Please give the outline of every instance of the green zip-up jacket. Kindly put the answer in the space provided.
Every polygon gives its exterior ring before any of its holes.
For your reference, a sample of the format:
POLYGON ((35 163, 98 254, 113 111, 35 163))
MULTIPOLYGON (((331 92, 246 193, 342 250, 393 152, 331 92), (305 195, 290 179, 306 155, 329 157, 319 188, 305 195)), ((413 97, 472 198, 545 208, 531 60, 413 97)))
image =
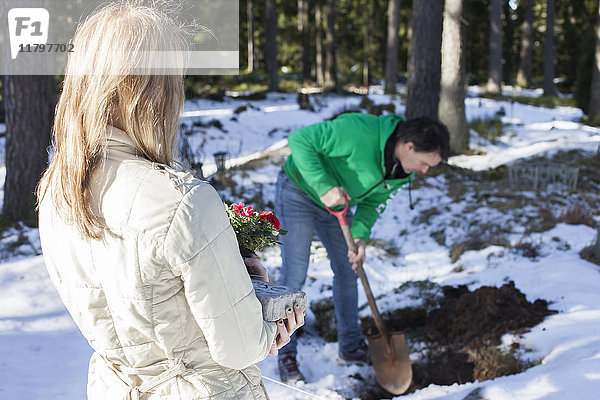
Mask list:
POLYGON ((373 115, 357 113, 349 113, 332 120, 305 127, 294 132, 287 138, 291 153, 283 167, 290 179, 319 206, 325 208, 319 197, 335 186, 341 186, 350 196, 350 206, 357 206, 352 225, 353 237, 368 240, 373 225, 385 208, 386 201, 401 187, 410 181, 414 174, 401 179, 385 180, 384 151, 387 140, 392 135, 397 124, 403 120, 400 116, 392 114, 378 117, 373 115))

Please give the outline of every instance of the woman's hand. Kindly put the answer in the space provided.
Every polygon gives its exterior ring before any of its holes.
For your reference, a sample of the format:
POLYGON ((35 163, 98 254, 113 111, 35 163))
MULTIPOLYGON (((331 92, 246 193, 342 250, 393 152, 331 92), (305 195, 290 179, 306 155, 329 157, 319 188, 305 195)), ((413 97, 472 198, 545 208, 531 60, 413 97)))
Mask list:
POLYGON ((297 329, 304 325, 304 316, 306 315, 305 311, 296 304, 293 309, 290 307, 286 310, 287 318, 285 319, 280 319, 277 323, 278 332, 272 345, 269 354, 274 355, 278 355, 278 349, 289 343, 290 337, 295 331, 297 329))
MULTIPOLYGON (((286 311, 287 318, 277 321, 277 325, 278 331, 276 335, 269 354, 276 355, 278 354, 278 349, 289 343, 291 335, 300 327, 304 325, 304 316, 306 315, 305 311, 296 304, 294 308, 290 307, 286 311)), ((269 283, 267 271, 257 258, 253 257, 243 259, 249 274, 252 279, 260 280, 269 283)))
POLYGON ((358 238, 354 239, 357 249, 356 253, 349 249, 347 254, 349 260, 352 264, 352 268, 355 273, 358 273, 358 263, 364 263, 366 256, 365 244, 363 240, 358 238))
POLYGON ((266 269, 260 262, 257 258, 254 257, 250 258, 243 258, 244 262, 246 266, 251 279, 260 280, 260 281, 269 282, 268 273, 266 269))

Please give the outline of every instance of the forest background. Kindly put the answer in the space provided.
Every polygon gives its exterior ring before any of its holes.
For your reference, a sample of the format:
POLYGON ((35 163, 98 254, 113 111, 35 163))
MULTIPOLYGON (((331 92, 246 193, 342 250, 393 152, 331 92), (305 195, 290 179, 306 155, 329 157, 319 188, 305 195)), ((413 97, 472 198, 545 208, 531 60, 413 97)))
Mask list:
MULTIPOLYGON (((371 85, 385 84, 385 93, 397 93, 406 105, 406 118, 426 116, 438 118, 450 128, 454 154, 469 153, 469 133, 463 112, 467 85, 483 85, 487 97, 502 98, 502 86, 509 85, 517 88, 542 88, 544 95, 537 97, 518 96, 518 91, 512 90, 510 100, 547 106, 566 105, 580 107, 586 115, 583 122, 596 126, 600 121, 600 5, 598 0, 418 0, 239 0, 240 75, 222 76, 187 76, 186 81, 186 97, 221 99, 225 96, 260 99, 269 91, 297 92, 301 94, 327 92, 367 94, 371 85)), ((46 165, 53 110, 60 92, 62 76, 4 76, 1 81, 0 123, 5 123, 6 149, 6 176, 2 214, 3 224, 23 221, 32 227, 36 224, 33 189, 46 165)))

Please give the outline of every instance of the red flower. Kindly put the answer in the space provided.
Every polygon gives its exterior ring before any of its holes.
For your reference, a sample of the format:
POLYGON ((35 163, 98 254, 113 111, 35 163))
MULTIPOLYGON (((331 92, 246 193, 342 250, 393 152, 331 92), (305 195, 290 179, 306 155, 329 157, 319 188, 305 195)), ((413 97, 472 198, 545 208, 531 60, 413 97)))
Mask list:
POLYGON ((239 214, 243 209, 245 205, 245 203, 240 203, 238 204, 233 204, 232 203, 231 208, 234 212, 239 214))
POLYGON ((280 229, 280 222, 276 216, 270 211, 264 211, 259 214, 259 218, 260 218, 269 222, 278 230, 280 229))
MULTIPOLYGON (((250 206, 243 208, 243 210, 241 211, 241 215, 245 217, 249 217, 253 214, 253 210, 251 206, 250 206)), ((242 202, 241 204, 243 204, 242 202)))

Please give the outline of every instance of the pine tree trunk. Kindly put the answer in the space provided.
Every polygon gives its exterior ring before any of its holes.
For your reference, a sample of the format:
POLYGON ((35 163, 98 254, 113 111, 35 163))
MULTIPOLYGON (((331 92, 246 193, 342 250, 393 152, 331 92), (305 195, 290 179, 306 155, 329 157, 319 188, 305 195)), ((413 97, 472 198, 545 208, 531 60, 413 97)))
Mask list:
POLYGON ((373 57, 372 52, 372 34, 374 30, 373 21, 373 2, 368 0, 367 5, 365 9, 367 16, 367 23, 363 27, 363 50, 364 54, 363 63, 363 80, 362 85, 368 89, 370 82, 370 64, 373 57))
POLYGON ((4 103, 6 118, 6 177, 4 189, 4 203, 2 215, 5 222, 25 221, 31 225, 37 223, 35 208, 35 188, 47 164, 48 158, 47 148, 49 143, 52 107, 51 98, 51 78, 47 76, 22 76, 14 75, 4 77, 4 103))
POLYGON ((488 73, 487 91, 491 93, 500 93, 502 82, 502 4, 503 4, 502 0, 491 0, 490 11, 490 27, 489 50, 488 73))
POLYGON ((412 33, 410 43, 410 50, 408 72, 406 117, 410 119, 423 116, 437 119, 439 101, 441 66, 441 39, 443 2, 436 0, 421 0, 412 2, 412 33))
MULTIPOLYGON (((564 34, 561 39, 565 43, 578 43, 580 39, 580 29, 578 29, 578 25, 580 25, 578 18, 575 14, 575 7, 572 2, 566 8, 566 14, 563 18, 563 22, 560 29, 564 34)), ((580 46, 569 46, 568 57, 568 61, 565 62, 568 66, 567 79, 572 82, 574 82, 578 80, 577 70, 579 62, 580 46)))
POLYGON ((315 17, 316 33, 315 54, 316 76, 317 84, 320 86, 324 85, 323 60, 323 51, 322 47, 323 39, 323 33, 322 26, 323 28, 322 13, 322 6, 318 3, 315 8, 315 17))
POLYGON ((302 40, 301 40, 302 70, 302 75, 304 83, 306 84, 311 80, 310 61, 310 47, 309 24, 309 19, 308 0, 298 0, 298 31, 302 40))
POLYGON ((533 6, 534 0, 526 0, 525 7, 525 15, 523 25, 523 29, 522 44, 520 54, 520 63, 516 82, 518 86, 525 87, 531 83, 532 73, 533 45, 533 6))
POLYGON ((505 38, 503 48, 503 76, 510 81, 511 73, 513 66, 513 32, 512 9, 509 4, 509 2, 505 2, 503 6, 504 18, 503 29, 503 37, 505 38))
POLYGON ((450 142, 452 153, 459 154, 466 152, 469 146, 469 131, 465 114, 465 98, 466 94, 465 82, 464 42, 463 35, 462 18, 463 0, 445 0, 445 6, 443 23, 441 88, 439 110, 439 120, 448 127, 450 134, 450 142))
POLYGON ((337 90, 336 51, 335 29, 336 9, 336 0, 327 0, 326 15, 327 22, 326 37, 326 56, 325 85, 326 89, 333 90, 337 90))
POLYGON ((387 32, 386 51, 385 74, 385 93, 393 94, 396 93, 396 86, 398 67, 398 50, 399 34, 400 0, 388 0, 388 17, 387 32))
MULTIPOLYGON (((590 91, 591 93, 588 113, 590 121, 594 124, 600 125, 600 3, 599 3, 597 20, 596 31, 596 43, 593 70, 592 81, 590 91)), ((600 248, 599 250, 599 258, 600 256, 600 248)), ((600 237, 599 242, 600 244, 600 237)))
POLYGON ((544 46, 544 76, 543 87, 545 95, 556 95, 557 93, 553 80, 554 80, 555 71, 554 64, 554 30, 555 8, 555 0, 547 0, 545 41, 544 46))
POLYGON ((365 24, 363 28, 363 51, 364 55, 363 59, 362 78, 363 78, 362 85, 368 89, 369 85, 369 67, 370 49, 371 45, 370 41, 369 24, 365 24))
POLYGON ((278 69, 277 56, 276 35, 277 25, 276 0, 265 0, 265 61, 268 77, 268 87, 269 91, 275 91, 279 90, 278 81, 278 69))
POLYGON ((255 46, 254 33, 254 15, 253 0, 247 0, 247 32, 248 62, 247 70, 250 74, 254 71, 255 63, 255 57, 254 50, 255 46))

